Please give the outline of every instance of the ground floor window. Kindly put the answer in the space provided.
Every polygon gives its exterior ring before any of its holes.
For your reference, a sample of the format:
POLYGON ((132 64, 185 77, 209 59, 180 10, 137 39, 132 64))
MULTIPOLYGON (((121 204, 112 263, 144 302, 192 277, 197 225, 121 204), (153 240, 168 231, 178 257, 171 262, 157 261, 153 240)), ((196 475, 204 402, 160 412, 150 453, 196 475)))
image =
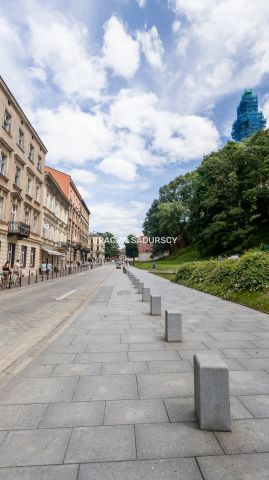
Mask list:
POLYGON ((21 267, 26 267, 27 250, 27 247, 22 245, 21 248, 21 254, 20 261, 21 267))
POLYGON ((37 248, 31 247, 30 260, 30 266, 32 269, 35 265, 36 249, 37 248))
POLYGON ((8 243, 7 257, 7 261, 12 265, 14 264, 15 252, 15 244, 11 243, 8 243))

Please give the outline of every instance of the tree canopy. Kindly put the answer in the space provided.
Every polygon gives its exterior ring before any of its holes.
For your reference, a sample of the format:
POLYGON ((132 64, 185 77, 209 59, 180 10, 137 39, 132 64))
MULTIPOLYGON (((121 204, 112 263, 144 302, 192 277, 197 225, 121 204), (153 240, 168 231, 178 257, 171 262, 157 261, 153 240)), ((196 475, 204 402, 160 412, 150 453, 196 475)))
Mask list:
MULTIPOLYGON (((179 176, 159 189, 159 198, 154 200, 146 215, 143 227, 145 235, 152 236, 177 236, 182 238, 187 242, 195 242, 200 251, 209 254, 237 251, 252 246, 255 242, 255 236, 260 229, 269 231, 269 130, 259 132, 242 142, 228 142, 223 148, 204 157, 200 165, 195 171, 179 176)), ((160 245, 160 249, 167 249, 168 245, 160 245)))
POLYGON ((110 258, 118 255, 119 253, 119 246, 117 242, 116 238, 113 234, 109 232, 106 232, 102 234, 102 235, 104 239, 105 247, 105 256, 106 258, 110 258))
POLYGON ((125 249, 126 257, 134 259, 137 257, 138 257, 138 241, 136 236, 132 234, 129 234, 127 237, 127 242, 125 242, 125 249))

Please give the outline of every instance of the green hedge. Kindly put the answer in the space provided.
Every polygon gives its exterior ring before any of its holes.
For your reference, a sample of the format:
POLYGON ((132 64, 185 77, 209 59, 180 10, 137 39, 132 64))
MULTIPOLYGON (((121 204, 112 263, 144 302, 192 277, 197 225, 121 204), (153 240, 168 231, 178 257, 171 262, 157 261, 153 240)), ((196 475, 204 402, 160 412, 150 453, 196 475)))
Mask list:
POLYGON ((213 286, 217 286, 221 287, 222 293, 229 292, 252 292, 260 290, 265 290, 269 288, 269 252, 249 252, 245 254, 239 259, 227 259, 222 262, 215 260, 191 262, 181 265, 177 271, 176 282, 191 285, 200 286, 204 288, 213 286))

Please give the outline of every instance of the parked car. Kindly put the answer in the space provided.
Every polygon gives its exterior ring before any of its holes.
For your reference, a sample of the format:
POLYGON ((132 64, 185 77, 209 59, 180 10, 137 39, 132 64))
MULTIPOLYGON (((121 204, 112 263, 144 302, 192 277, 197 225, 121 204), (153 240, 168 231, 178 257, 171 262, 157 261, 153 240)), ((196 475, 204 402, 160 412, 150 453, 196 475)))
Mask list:
POLYGON ((121 263, 117 262, 116 265, 116 269, 121 269, 121 263))

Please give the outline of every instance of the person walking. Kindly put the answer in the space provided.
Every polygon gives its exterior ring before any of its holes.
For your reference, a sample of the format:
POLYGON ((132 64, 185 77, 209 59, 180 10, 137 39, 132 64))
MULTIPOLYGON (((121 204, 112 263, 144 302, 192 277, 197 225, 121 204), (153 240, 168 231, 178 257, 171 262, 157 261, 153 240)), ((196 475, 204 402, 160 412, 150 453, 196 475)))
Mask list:
POLYGON ((46 262, 43 261, 40 268, 41 272, 41 274, 42 276, 46 274, 47 266, 46 262))

